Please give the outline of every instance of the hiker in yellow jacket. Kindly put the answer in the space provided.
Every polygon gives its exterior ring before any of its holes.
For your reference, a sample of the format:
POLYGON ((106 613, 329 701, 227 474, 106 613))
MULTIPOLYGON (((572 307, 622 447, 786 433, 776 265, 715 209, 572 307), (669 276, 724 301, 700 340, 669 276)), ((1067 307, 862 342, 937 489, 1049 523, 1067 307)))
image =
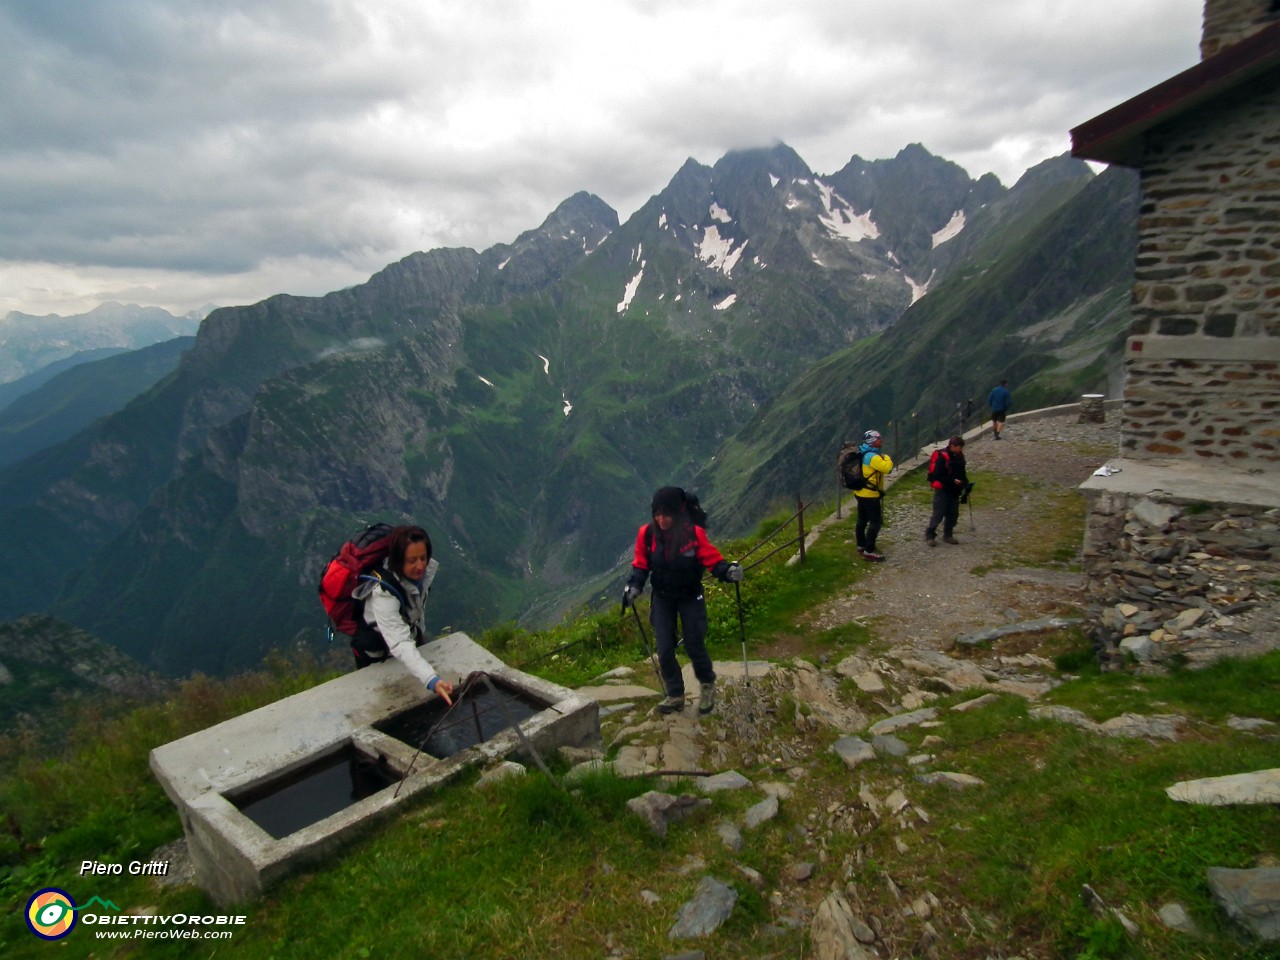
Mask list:
POLYGON ((864 560, 871 562, 882 562, 886 557, 877 551, 877 539, 882 523, 882 502, 885 478, 894 466, 890 456, 880 452, 883 438, 877 430, 867 430, 859 450, 861 455, 863 475, 866 479, 865 487, 854 492, 857 508, 856 540, 859 553, 864 560))

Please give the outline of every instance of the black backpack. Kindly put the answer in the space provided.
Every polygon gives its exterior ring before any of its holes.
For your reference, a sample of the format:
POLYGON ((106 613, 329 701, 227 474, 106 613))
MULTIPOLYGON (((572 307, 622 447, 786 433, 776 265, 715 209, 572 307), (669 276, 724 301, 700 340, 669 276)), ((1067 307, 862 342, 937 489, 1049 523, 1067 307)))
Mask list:
POLYGON ((693 523, 706 529, 708 526, 708 516, 706 511, 700 505, 698 496, 682 491, 686 512, 693 523))
POLYGON ((844 488, 853 491, 863 490, 868 486, 863 470, 863 459, 860 443, 846 441, 840 448, 837 461, 837 470, 839 481, 844 488))

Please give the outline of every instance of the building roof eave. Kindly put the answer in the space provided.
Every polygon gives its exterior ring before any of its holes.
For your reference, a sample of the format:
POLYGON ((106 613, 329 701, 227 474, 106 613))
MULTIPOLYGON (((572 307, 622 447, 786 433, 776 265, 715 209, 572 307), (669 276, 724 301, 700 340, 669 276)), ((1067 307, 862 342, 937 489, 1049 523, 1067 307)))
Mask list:
POLYGON ((1280 69, 1280 21, 1230 46, 1173 77, 1072 129, 1072 156, 1124 166, 1137 166, 1141 159, 1144 134, 1159 124, 1163 124, 1245 82, 1270 71, 1280 69))

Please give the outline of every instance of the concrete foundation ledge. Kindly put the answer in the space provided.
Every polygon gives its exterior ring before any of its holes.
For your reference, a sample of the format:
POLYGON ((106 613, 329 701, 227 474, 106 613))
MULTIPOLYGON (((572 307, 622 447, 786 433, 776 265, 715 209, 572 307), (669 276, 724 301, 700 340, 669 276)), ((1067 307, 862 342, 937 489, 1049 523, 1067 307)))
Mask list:
POLYGON ((1096 473, 1081 484, 1079 489, 1087 495, 1113 494, 1125 496, 1145 496, 1164 501, 1230 503, 1268 508, 1280 507, 1280 486, 1272 473, 1234 471, 1222 465, 1171 459, 1138 459, 1116 458, 1109 461, 1096 473))

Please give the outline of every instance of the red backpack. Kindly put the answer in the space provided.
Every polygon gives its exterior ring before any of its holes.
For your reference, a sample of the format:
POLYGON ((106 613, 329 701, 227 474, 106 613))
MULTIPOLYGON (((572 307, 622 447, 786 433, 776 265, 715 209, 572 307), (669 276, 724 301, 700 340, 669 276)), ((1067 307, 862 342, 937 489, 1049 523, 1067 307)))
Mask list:
POLYGON ((352 591, 362 574, 379 567, 388 554, 392 527, 383 522, 367 527, 362 533, 344 543, 326 566, 318 587, 321 601, 331 621, 331 630, 354 637, 360 624, 360 604, 352 598, 352 591))

